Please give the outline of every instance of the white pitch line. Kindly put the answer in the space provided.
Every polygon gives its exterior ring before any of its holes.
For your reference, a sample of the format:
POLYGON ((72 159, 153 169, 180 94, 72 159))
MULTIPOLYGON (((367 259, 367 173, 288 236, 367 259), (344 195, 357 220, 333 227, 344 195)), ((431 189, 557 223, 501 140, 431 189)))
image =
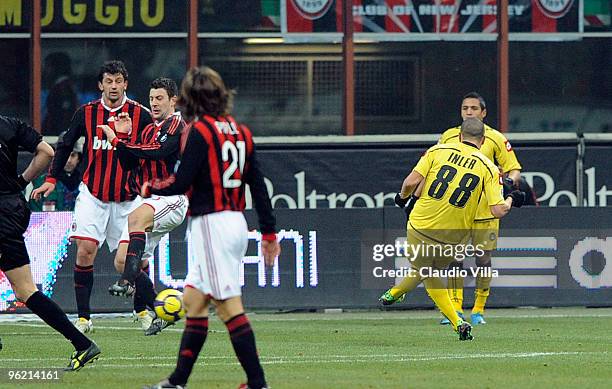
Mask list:
MULTIPOLYGON (((365 354, 356 359, 354 355, 316 355, 294 356, 262 356, 261 360, 263 364, 276 364, 332 362, 385 362, 392 358, 393 360, 402 362, 419 361, 467 359, 488 358, 533 358, 551 356, 599 355, 608 355, 607 351, 595 352, 581 352, 566 351, 562 352, 541 352, 519 353, 484 353, 465 355, 419 355, 407 356, 403 354, 365 354)), ((99 362, 95 364, 99 366, 126 366, 122 365, 105 364, 106 361, 124 361, 141 360, 145 361, 164 360, 175 360, 177 356, 108 357, 105 357, 103 353, 99 362)), ((226 356, 203 356, 204 365, 232 365, 238 363, 233 355, 226 356), (224 360, 229 358, 230 362, 217 362, 209 363, 208 360, 224 360)), ((55 361, 62 361, 66 358, 3 358, 2 360, 8 362, 32 362, 55 361)), ((154 364, 138 365, 140 364, 131 364, 128 366, 149 366, 154 364)))
MULTIPOLYGON (((600 355, 605 352, 536 352, 532 353, 515 353, 483 354, 459 355, 434 356, 420 357, 401 357, 393 360, 394 363, 399 362, 424 362, 438 360, 455 360, 497 358, 534 358, 564 356, 580 356, 590 354, 600 355)), ((371 363, 376 362, 385 363, 395 356, 390 356, 386 358, 373 359, 365 358, 327 358, 323 355, 321 358, 313 359, 288 359, 270 360, 262 359, 261 365, 279 365, 302 364, 306 363, 311 364, 315 363, 319 364, 354 363, 371 363)), ((175 363, 161 364, 135 364, 125 365, 100 363, 96 365, 100 368, 119 368, 142 367, 168 367, 175 366, 175 363)), ((239 365, 238 361, 226 362, 215 362, 211 363, 204 361, 203 366, 228 366, 239 365)))
MULTIPOLYGON (((97 326, 97 324, 94 328, 95 330, 99 329, 110 330, 121 330, 138 331, 142 331, 142 328, 132 327, 108 326, 97 326)), ((45 324, 21 323, 13 323, 12 325, 22 326, 27 327, 49 327, 45 324)), ((183 328, 167 328, 161 331, 164 332, 183 332, 183 328)))

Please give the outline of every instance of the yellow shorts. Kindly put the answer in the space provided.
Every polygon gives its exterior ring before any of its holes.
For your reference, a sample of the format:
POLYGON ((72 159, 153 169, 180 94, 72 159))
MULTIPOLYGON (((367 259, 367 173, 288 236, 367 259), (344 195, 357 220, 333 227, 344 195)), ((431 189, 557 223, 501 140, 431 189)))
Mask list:
POLYGON ((452 253, 452 249, 455 245, 442 243, 428 235, 431 231, 423 233, 409 227, 407 233, 408 248, 410 253, 409 260, 413 269, 429 268, 441 270, 446 269, 451 263, 455 261, 455 257, 452 253))
POLYGON ((474 246, 481 245, 483 250, 488 251, 494 251, 497 247, 497 240, 499 232, 499 219, 495 218, 496 219, 492 219, 481 221, 475 221, 472 231, 472 242, 474 246))

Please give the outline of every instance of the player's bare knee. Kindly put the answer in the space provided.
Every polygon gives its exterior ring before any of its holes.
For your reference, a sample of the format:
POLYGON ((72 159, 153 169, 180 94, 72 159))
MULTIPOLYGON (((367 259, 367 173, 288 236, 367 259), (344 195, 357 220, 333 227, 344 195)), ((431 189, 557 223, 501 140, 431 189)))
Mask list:
POLYGON ((185 307, 186 315, 189 317, 207 317, 208 315, 208 304, 204 305, 204 304, 189 305, 188 307, 187 303, 185 307))
POLYGON ((187 315, 191 317, 198 317, 207 316, 208 314, 209 298, 205 295, 198 291, 193 288, 185 288, 183 296, 183 301, 187 315))
POLYGON ((135 232, 146 231, 150 231, 152 227, 153 221, 153 210, 148 206, 141 206, 128 215, 128 227, 130 232, 137 231, 135 232))
POLYGON ((216 308, 216 312, 218 316, 223 322, 227 322, 231 318, 243 313, 244 313, 244 309, 240 297, 232 297, 225 300, 215 300, 216 308))
POLYGON ((93 265, 94 261, 97 251, 98 247, 96 242, 87 241, 83 240, 77 240, 77 265, 82 266, 89 266, 93 265))

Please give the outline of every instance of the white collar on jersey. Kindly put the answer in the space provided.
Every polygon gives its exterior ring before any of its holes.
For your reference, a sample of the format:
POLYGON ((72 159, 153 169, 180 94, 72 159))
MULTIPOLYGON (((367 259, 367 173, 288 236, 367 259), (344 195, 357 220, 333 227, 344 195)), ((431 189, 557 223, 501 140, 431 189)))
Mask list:
POLYGON ((100 101, 101 101, 101 105, 107 110, 111 112, 114 112, 120 110, 123 106, 127 100, 127 96, 124 92, 123 98, 120 105, 119 106, 115 108, 111 108, 106 105, 104 101, 104 97, 102 94, 100 101))
POLYGON ((164 119, 159 121, 155 121, 155 126, 158 127, 167 120, 171 118, 173 116, 178 116, 179 118, 182 116, 180 111, 176 111, 164 119))

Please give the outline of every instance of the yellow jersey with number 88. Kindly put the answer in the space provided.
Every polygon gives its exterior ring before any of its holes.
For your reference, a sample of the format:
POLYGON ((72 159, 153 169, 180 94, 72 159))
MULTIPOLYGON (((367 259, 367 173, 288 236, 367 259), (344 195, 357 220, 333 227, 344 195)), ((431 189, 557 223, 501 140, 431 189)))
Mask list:
POLYGON ((417 230, 471 230, 478 208, 479 201, 484 201, 489 206, 504 203, 502 192, 503 188, 501 175, 498 168, 473 145, 466 143, 437 144, 430 148, 421 158, 413 170, 425 177, 425 183, 420 198, 416 203, 410 217, 410 225, 417 230))

